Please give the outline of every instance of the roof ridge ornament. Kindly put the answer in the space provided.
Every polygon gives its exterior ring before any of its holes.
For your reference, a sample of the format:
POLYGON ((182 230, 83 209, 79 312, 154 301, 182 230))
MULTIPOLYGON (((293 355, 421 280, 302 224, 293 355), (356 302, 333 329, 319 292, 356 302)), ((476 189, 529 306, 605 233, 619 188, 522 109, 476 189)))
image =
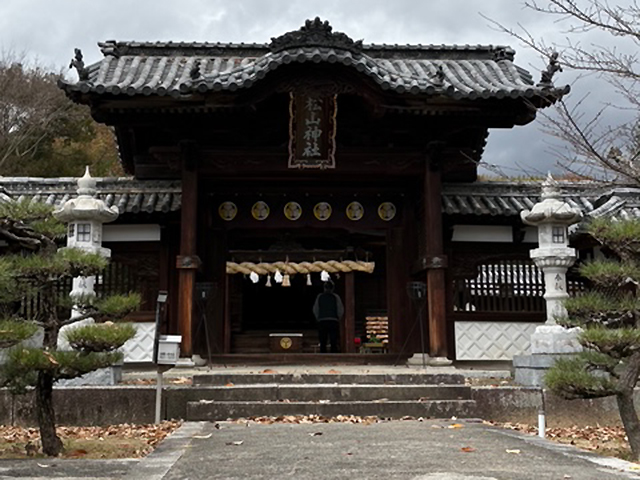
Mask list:
POLYGON ((558 59, 559 53, 554 51, 549 57, 549 62, 545 70, 541 71, 541 79, 538 85, 543 87, 548 86, 553 86, 553 76, 558 72, 563 72, 562 68, 558 59))
POLYGON ((493 52, 493 57, 495 61, 499 61, 504 60, 513 61, 515 56, 515 51, 511 48, 507 46, 496 46, 493 52))
POLYGON ((98 44, 102 53, 105 57, 108 56, 112 56, 116 58, 119 58, 121 54, 117 42, 114 40, 107 40, 107 41, 99 43, 98 44))
POLYGON ((202 76, 201 67, 201 63, 200 59, 196 59, 193 64, 190 70, 189 74, 190 78, 194 81, 200 79, 202 76))
POLYGON ((89 81, 89 72, 85 65, 83 59, 83 55, 81 49, 75 47, 74 52, 74 57, 71 61, 69 65, 69 69, 74 68, 76 69, 80 81, 89 81))
POLYGON ((269 46, 271 52, 276 53, 287 49, 313 46, 320 47, 336 48, 350 51, 353 53, 361 53, 363 46, 362 40, 355 41, 343 32, 333 32, 328 20, 323 22, 318 16, 313 20, 306 20, 305 24, 298 30, 289 32, 277 37, 273 37, 269 46))

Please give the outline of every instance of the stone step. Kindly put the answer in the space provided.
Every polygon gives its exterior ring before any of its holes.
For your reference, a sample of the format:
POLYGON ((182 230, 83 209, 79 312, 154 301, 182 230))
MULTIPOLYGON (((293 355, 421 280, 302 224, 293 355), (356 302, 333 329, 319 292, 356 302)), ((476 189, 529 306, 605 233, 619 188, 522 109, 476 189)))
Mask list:
POLYGON ((295 385, 312 384, 389 385, 464 385, 465 379, 463 375, 451 373, 418 373, 396 374, 323 374, 312 373, 294 374, 262 373, 249 374, 215 373, 217 374, 207 374, 193 375, 193 386, 216 385, 222 386, 231 385, 276 384, 280 385, 291 384, 295 385))
POLYGON ((396 401, 445 400, 467 400, 471 398, 471 388, 463 385, 357 385, 335 384, 311 384, 295 385, 259 384, 261 385, 219 386, 194 386, 188 400, 236 401, 243 401, 247 402, 256 401, 285 401, 304 402, 324 400, 333 401, 377 401, 381 400, 396 401))
POLYGON ((293 415, 317 415, 325 417, 336 417, 340 415, 369 416, 376 416, 384 418, 400 418, 408 416, 419 418, 450 418, 454 416, 460 418, 469 418, 475 416, 475 402, 471 400, 440 400, 418 401, 388 401, 368 402, 364 401, 342 402, 246 402, 238 401, 219 402, 208 400, 187 403, 186 421, 218 421, 232 419, 266 416, 275 417, 293 415))

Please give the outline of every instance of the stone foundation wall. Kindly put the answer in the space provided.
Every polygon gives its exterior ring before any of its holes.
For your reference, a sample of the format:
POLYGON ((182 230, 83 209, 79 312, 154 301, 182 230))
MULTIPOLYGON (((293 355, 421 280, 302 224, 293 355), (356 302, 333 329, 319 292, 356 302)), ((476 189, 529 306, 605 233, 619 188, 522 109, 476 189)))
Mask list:
MULTIPOLYGON (((126 423, 152 423, 154 418, 155 400, 155 388, 151 386, 118 386, 114 387, 68 387, 55 389, 54 398, 58 425, 102 425, 126 423)), ((540 389, 521 387, 475 387, 472 395, 477 404, 475 417, 501 422, 518 422, 536 425, 540 400, 540 389)), ((552 427, 578 425, 620 425, 615 398, 611 397, 602 399, 569 401, 547 394, 547 426, 552 427)), ((0 392, 0 425, 34 426, 36 421, 32 394, 14 396, 7 390, 3 388, 0 392)), ((196 387, 168 387, 163 393, 163 418, 184 418, 186 414, 186 402, 207 396, 196 387)), ((635 401, 640 410, 640 390, 635 401)))
MULTIPOLYGON (((501 422, 516 422, 537 425, 538 412, 541 402, 540 389, 525 387, 478 387, 472 389, 472 397, 476 402, 476 413, 479 418, 501 422)), ((546 392, 545 396, 546 404, 546 421, 548 427, 565 427, 575 425, 594 425, 598 424, 610 426, 621 425, 616 402, 614 397, 584 400, 566 400, 546 392)), ((640 390, 636 390, 636 407, 640 410, 640 390)))

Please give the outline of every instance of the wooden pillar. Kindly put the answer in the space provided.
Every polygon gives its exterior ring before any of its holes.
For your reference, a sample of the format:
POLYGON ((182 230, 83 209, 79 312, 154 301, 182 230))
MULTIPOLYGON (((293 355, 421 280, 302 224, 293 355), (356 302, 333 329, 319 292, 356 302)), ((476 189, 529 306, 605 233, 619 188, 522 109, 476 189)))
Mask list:
POLYGON ((225 274, 225 278, 224 282, 225 286, 224 293, 224 334, 223 353, 227 354, 231 353, 231 316, 230 307, 231 309, 230 300, 230 275, 225 274))
POLYGON ((201 262, 197 254, 197 211, 198 185, 197 162, 194 144, 181 144, 183 157, 182 178, 181 230, 180 237, 180 253, 177 258, 176 266, 179 271, 178 316, 178 322, 179 332, 182 336, 181 357, 191 357, 193 353, 192 331, 193 325, 194 295, 196 272, 201 262))
POLYGON ((345 353, 355 353, 355 345, 354 341, 355 333, 355 303, 354 272, 347 272, 345 275, 345 300, 344 305, 345 309, 344 316, 344 339, 343 341, 345 353))
POLYGON ((434 357, 448 357, 446 318, 446 284, 445 271, 447 264, 447 259, 443 250, 442 212, 441 207, 441 175, 439 166, 434 161, 430 161, 425 167, 424 192, 425 259, 423 263, 426 268, 428 329, 429 333, 429 356, 434 357))
POLYGON ((405 353, 417 351, 415 346, 420 344, 419 334, 408 338, 416 319, 407 290, 407 285, 412 279, 412 274, 418 254, 417 249, 417 239, 416 220, 412 201, 405 201, 402 210, 402 226, 389 229, 386 236, 387 302, 387 309, 389 321, 389 346, 390 352, 405 353))

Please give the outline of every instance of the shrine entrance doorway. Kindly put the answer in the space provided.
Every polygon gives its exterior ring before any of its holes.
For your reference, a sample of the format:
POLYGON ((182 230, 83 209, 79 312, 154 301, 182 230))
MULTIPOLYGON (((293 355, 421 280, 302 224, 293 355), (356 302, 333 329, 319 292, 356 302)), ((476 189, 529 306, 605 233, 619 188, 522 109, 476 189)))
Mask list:
MULTIPOLYGON (((280 240, 260 250, 241 250, 232 248, 261 245, 254 232, 236 233, 230 235, 230 247, 227 253, 227 292, 226 323, 229 333, 229 354, 254 354, 283 353, 272 337, 282 334, 294 334, 301 339, 295 342, 290 353, 319 353, 317 327, 312 308, 317 295, 323 291, 324 279, 329 277, 345 306, 345 314, 341 322, 340 353, 357 353, 359 341, 366 340, 366 319, 368 315, 386 311, 386 278, 384 237, 342 232, 331 240, 326 231, 315 236, 313 231, 298 232, 279 232, 280 240), (337 248, 340 235, 342 249, 337 248), (254 240, 250 242, 246 239, 253 236, 254 240)), ((274 232, 268 232, 269 237, 275 236, 274 232)))

